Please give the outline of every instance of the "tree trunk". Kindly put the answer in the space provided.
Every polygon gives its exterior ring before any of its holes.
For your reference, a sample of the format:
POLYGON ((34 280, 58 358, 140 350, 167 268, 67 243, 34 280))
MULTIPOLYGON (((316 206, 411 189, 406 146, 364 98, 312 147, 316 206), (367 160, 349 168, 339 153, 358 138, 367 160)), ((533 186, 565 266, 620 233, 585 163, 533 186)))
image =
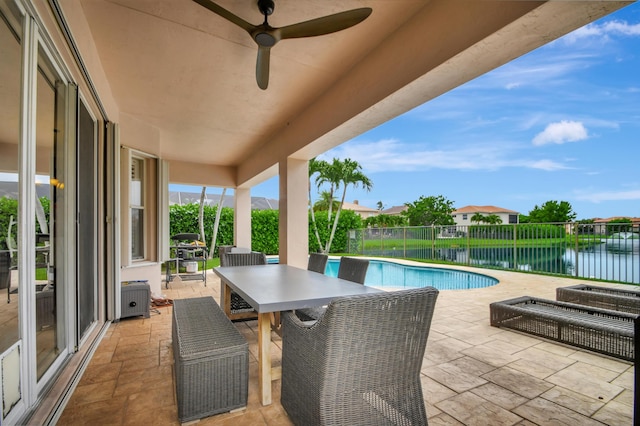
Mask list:
POLYGON ((309 184, 309 192, 308 190, 309 195, 308 197, 309 207, 311 212, 311 216, 314 233, 320 250, 323 254, 325 254, 320 239, 314 212, 313 205, 311 197, 311 188, 309 184))
POLYGON ((217 236, 221 214, 222 207, 227 188, 223 188, 222 194, 221 194, 216 211, 216 214, 214 224, 213 234, 210 247, 209 254, 209 258, 212 258, 215 250, 216 244, 217 236))
POLYGON ((207 241, 206 240, 204 229, 204 202, 206 194, 206 186, 203 186, 202 189, 200 199, 199 215, 198 218, 199 224, 200 236, 199 240, 203 242, 207 241))
POLYGON ((341 201, 338 207, 332 228, 330 236, 327 242, 325 254, 327 254, 330 252, 330 248, 336 231, 339 218, 345 198, 346 194, 347 185, 345 185, 344 190, 341 201))

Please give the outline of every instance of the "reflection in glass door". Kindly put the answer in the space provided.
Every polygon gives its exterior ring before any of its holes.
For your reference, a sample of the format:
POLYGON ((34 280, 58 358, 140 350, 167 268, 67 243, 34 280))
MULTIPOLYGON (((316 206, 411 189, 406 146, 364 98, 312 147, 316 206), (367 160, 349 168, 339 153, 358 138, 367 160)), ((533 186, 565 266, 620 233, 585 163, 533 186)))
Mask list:
POLYGON ((57 94, 55 87, 55 76, 51 67, 43 54, 39 54, 38 63, 36 123, 36 208, 35 227, 36 231, 35 252, 36 265, 35 278, 35 308, 36 342, 37 376, 39 380, 55 360, 60 351, 58 343, 58 319, 61 313, 62 300, 57 283, 57 272, 56 267, 62 253, 57 249, 61 246, 60 242, 63 207, 62 203, 64 184, 58 177, 57 154, 61 141, 57 141, 55 131, 57 94))
MULTIPOLYGON (((0 196, 0 296, 0 353, 4 353, 19 340, 18 318, 19 314, 18 283, 18 225, 19 199, 18 195, 19 175, 20 101, 21 69, 21 46, 19 35, 8 25, 0 10, 0 62, 0 184, 3 190, 0 196)), ((4 394, 5 402, 10 405, 16 402, 4 394)))

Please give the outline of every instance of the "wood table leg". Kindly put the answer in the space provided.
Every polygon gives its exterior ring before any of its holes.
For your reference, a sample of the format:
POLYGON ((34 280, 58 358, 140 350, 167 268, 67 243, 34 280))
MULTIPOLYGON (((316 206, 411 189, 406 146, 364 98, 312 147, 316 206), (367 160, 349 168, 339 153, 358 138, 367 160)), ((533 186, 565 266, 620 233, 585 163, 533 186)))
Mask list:
POLYGON ((280 337, 282 336, 281 323, 281 316, 279 311, 271 313, 271 327, 272 331, 276 332, 280 337))
POLYGON ((259 396, 263 405, 270 405, 272 402, 272 366, 270 349, 271 339, 271 313, 258 313, 258 356, 259 378, 259 396))
POLYGON ((225 282, 221 280, 221 302, 223 310, 227 316, 227 317, 231 318, 231 289, 225 282))

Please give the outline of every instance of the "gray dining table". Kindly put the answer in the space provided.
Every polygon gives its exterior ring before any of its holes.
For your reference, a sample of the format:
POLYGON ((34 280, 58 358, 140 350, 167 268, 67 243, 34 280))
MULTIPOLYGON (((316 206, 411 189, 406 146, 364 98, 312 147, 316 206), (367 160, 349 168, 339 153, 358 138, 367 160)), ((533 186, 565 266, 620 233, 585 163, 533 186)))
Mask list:
MULTIPOLYGON (((255 309, 258 314, 258 354, 259 376, 259 392, 262 405, 269 405, 272 401, 271 381, 281 378, 281 367, 273 367, 270 350, 273 315, 283 311, 322 306, 327 305, 333 299, 338 297, 380 292, 381 290, 307 270, 283 264, 270 264, 250 266, 224 267, 214 268, 214 272, 220 277, 222 283, 226 286, 225 293, 229 295, 229 288, 237 293, 255 309)), ((229 314, 228 297, 222 302, 224 311, 229 314)))

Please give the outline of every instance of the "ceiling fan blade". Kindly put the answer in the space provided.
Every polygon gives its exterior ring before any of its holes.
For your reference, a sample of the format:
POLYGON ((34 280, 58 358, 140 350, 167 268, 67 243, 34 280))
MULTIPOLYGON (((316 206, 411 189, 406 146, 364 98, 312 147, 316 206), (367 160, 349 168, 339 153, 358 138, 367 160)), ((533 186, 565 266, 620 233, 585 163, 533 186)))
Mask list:
POLYGON ((359 8, 303 22, 279 28, 280 35, 280 39, 301 38, 323 35, 343 30, 355 25, 366 19, 372 12, 372 8, 359 8))
POLYGON ((199 4, 212 12, 213 12, 242 28, 250 34, 255 30, 256 26, 247 22, 241 18, 209 0, 192 0, 199 4))
POLYGON ((270 55, 270 47, 259 46, 257 58, 256 69, 256 78, 258 86, 263 90, 267 90, 269 79, 270 55))

